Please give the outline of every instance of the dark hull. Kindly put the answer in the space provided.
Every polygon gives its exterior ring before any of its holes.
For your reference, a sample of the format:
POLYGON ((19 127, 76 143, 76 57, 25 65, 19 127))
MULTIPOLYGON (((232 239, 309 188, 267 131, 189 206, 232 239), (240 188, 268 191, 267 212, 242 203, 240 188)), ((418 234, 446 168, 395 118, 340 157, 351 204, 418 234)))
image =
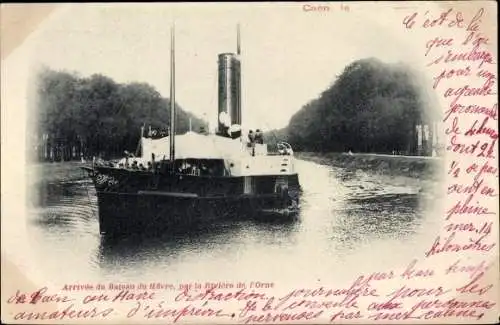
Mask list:
POLYGON ((101 192, 98 196, 100 232, 108 234, 126 234, 141 231, 149 233, 176 232, 214 222, 218 220, 239 219, 277 220, 281 219, 285 220, 296 217, 296 213, 290 209, 281 208, 279 198, 259 198, 255 197, 239 198, 181 198, 147 195, 101 192))
POLYGON ((97 191, 100 232, 110 235, 128 234, 137 232, 160 233, 181 231, 206 224, 210 224, 218 220, 250 219, 271 220, 288 220, 296 218, 298 211, 297 205, 299 193, 298 177, 294 175, 285 181, 291 185, 292 191, 284 193, 276 193, 274 185, 278 177, 283 180, 282 176, 267 176, 255 178, 252 182, 252 193, 244 193, 244 178, 206 178, 182 175, 156 175, 146 172, 137 172, 108 168, 97 168, 90 171, 97 191))

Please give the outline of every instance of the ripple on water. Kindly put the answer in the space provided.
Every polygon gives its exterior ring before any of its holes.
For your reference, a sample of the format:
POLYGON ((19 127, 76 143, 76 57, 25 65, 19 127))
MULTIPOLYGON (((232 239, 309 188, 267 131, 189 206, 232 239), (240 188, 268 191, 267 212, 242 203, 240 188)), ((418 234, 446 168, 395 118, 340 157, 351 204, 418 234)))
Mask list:
POLYGON ((97 220, 98 209, 97 208, 97 199, 95 195, 95 189, 90 189, 91 182, 87 180, 77 180, 71 181, 66 180, 58 182, 41 182, 32 194, 32 202, 35 206, 32 210, 30 221, 46 230, 48 237, 51 233, 56 236, 58 232, 70 232, 74 234, 82 233, 94 233, 98 229, 97 220))
MULTIPOLYGON (((34 247, 40 255, 41 260, 52 260, 60 264, 54 272, 77 265, 81 272, 91 274, 98 279, 124 277, 133 279, 147 276, 161 278, 167 274, 182 274, 191 269, 206 268, 206 275, 222 277, 252 271, 264 273, 280 265, 284 270, 293 269, 307 261, 317 263, 328 260, 332 266, 356 252, 371 254, 370 244, 377 242, 388 242, 411 238, 417 229, 424 231, 422 216, 425 209, 420 191, 423 185, 418 179, 377 175, 358 170, 347 170, 298 160, 296 168, 299 173, 303 191, 299 221, 291 223, 221 222, 202 229, 196 229, 181 235, 166 234, 158 237, 149 237, 145 235, 132 236, 116 242, 100 236, 98 229, 96 193, 89 180, 80 178, 38 183, 36 195, 32 198, 32 223, 31 231, 35 234, 34 247), (270 263, 254 263, 256 255, 270 263)), ((325 266, 325 276, 331 276, 331 272, 336 270, 325 266)))

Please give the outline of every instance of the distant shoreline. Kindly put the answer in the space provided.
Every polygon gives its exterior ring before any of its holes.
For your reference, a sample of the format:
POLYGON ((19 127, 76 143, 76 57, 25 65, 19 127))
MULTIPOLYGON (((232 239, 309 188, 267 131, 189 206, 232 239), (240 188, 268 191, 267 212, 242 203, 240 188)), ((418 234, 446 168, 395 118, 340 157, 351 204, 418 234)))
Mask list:
POLYGON ((295 152, 295 158, 314 162, 320 164, 355 170, 359 169, 381 174, 387 174, 412 177, 416 178, 420 177, 427 178, 436 178, 437 174, 443 170, 442 161, 441 157, 415 156, 407 156, 383 154, 363 153, 353 153, 353 154, 333 152, 328 153, 308 152, 295 152))
MULTIPOLYGON (((310 152, 295 152, 294 155, 298 159, 315 162, 319 164, 354 170, 360 169, 375 173, 414 177, 435 178, 436 173, 443 170, 442 163, 442 159, 437 157, 419 156, 406 156, 382 154, 362 153, 353 153, 353 154, 333 152, 328 153, 310 152)), ((87 179, 86 174, 79 168, 92 162, 81 163, 78 159, 72 161, 38 162, 29 162, 27 166, 32 177, 35 171, 36 177, 30 181, 36 183, 41 180, 46 181, 65 181, 77 179, 87 179)))

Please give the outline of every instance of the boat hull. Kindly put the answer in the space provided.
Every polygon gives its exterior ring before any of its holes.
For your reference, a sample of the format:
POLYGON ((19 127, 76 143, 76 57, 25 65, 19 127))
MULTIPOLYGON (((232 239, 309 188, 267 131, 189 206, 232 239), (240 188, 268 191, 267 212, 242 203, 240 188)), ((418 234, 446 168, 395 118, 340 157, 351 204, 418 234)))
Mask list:
POLYGON ((220 220, 227 220, 250 219, 270 221, 296 219, 298 214, 298 176, 292 175, 290 182, 294 191, 283 193, 275 192, 271 185, 276 181, 277 177, 260 178, 255 184, 256 193, 244 193, 244 179, 220 178, 209 181, 201 178, 171 175, 148 175, 144 173, 125 172, 114 169, 98 168, 88 170, 91 174, 97 192, 100 232, 110 236, 143 232, 151 233, 180 232, 220 220))

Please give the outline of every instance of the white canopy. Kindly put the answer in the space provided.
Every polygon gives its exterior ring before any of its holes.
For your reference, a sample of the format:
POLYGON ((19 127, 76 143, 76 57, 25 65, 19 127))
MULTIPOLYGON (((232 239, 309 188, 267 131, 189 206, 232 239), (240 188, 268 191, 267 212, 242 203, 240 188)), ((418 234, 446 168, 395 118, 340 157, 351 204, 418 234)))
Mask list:
MULTIPOLYGON (((188 132, 185 134, 175 136, 175 159, 222 159, 230 157, 234 157, 244 155, 248 155, 246 148, 246 142, 242 142, 240 138, 234 139, 213 135, 205 135, 192 132, 188 132)), ((161 159, 164 157, 168 159, 170 154, 170 137, 159 138, 161 139, 142 138, 141 141, 143 159, 151 160, 151 154, 154 153, 157 160, 161 159)))

